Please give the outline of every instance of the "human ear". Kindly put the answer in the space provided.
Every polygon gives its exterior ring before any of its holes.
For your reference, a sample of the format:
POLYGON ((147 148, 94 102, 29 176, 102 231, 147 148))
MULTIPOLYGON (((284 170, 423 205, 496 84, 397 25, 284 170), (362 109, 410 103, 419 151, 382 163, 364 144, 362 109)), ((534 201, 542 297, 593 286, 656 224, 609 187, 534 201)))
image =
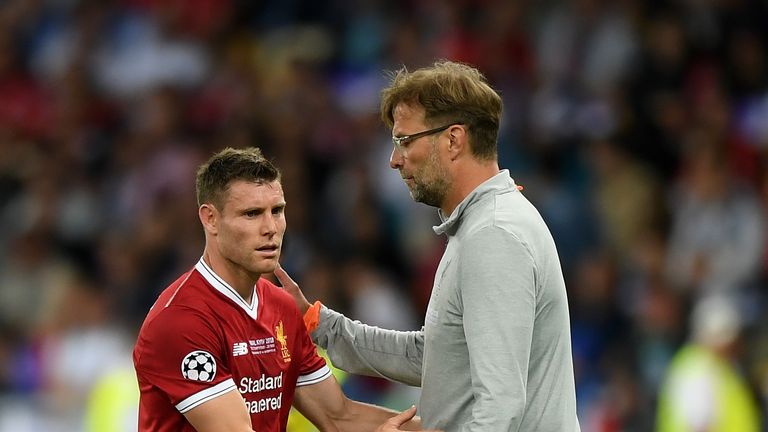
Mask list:
POLYGON ((206 232, 216 236, 217 232, 218 212, 212 204, 202 204, 199 208, 198 212, 199 218, 203 227, 206 232))
POLYGON ((468 149, 468 136, 465 127, 458 125, 454 125, 448 130, 449 140, 448 152, 451 160, 455 160, 464 152, 468 149))

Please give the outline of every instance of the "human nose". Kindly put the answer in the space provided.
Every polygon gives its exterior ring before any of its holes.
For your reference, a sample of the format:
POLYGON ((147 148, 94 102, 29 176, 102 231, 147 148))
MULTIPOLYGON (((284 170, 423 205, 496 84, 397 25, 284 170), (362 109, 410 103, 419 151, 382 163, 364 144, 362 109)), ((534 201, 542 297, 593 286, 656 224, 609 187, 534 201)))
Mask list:
POLYGON ((265 222, 262 226, 263 234, 270 236, 274 235, 277 231, 277 224, 276 215, 268 214, 265 222))
POLYGON ((395 146, 392 151, 390 158, 390 167, 393 169, 398 169, 402 167, 403 163, 404 157, 400 150, 395 146))

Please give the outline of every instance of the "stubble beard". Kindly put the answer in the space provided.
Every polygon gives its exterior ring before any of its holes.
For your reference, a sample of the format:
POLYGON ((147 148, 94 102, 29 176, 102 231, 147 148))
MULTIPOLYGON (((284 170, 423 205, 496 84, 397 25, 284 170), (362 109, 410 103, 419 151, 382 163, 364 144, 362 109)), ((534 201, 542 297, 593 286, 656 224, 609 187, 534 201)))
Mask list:
POLYGON ((413 177, 413 185, 410 189, 410 195, 414 201, 423 203, 427 205, 440 208, 446 196, 450 186, 450 181, 447 171, 440 162, 436 147, 434 145, 421 171, 421 178, 413 177))

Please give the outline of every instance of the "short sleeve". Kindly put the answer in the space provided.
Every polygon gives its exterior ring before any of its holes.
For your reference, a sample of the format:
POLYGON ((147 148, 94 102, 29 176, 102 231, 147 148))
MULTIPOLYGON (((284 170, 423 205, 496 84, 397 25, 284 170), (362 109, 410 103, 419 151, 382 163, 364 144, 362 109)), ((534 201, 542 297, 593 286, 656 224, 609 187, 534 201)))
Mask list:
POLYGON ((299 339, 301 363, 299 369, 299 374, 296 385, 301 386, 314 384, 322 381, 331 376, 331 371, 323 358, 318 355, 316 347, 312 341, 300 316, 297 313, 298 321, 298 328, 297 341, 299 339))
POLYGON ((220 337, 208 320, 197 311, 180 307, 169 307, 156 317, 148 326, 143 329, 138 342, 140 350, 136 359, 136 370, 141 380, 158 388, 166 395, 179 412, 184 413, 204 403, 236 388, 228 365, 225 360, 220 337))

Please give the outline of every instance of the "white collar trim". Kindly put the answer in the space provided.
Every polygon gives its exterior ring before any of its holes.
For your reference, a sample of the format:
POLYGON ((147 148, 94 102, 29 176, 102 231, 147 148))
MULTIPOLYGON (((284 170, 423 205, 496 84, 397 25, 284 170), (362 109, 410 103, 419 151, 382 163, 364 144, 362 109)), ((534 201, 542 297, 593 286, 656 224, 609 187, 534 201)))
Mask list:
POLYGON ((211 286, 240 307, 253 319, 257 319, 258 299, 257 293, 255 287, 252 296, 251 304, 250 305, 242 298, 238 292, 227 283, 209 267, 202 257, 194 267, 205 279, 211 286))

